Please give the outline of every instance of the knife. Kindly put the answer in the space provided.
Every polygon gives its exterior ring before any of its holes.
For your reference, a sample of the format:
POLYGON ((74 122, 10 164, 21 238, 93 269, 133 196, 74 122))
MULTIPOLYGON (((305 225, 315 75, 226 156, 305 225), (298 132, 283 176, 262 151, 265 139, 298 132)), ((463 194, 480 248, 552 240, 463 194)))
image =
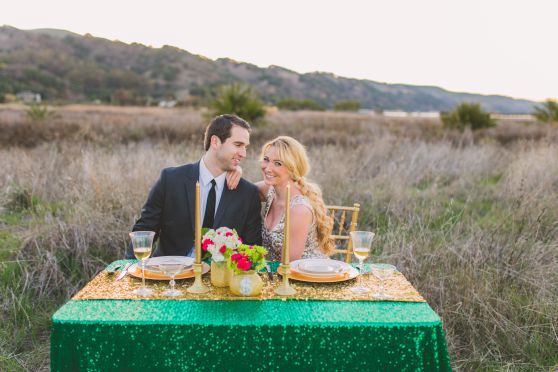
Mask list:
POLYGON ((133 263, 127 263, 122 270, 118 276, 115 281, 121 280, 126 274, 127 274, 128 270, 132 264, 133 263))
POLYGON ((270 265, 268 264, 267 263, 265 267, 270 281, 273 281, 273 274, 270 268, 270 265))

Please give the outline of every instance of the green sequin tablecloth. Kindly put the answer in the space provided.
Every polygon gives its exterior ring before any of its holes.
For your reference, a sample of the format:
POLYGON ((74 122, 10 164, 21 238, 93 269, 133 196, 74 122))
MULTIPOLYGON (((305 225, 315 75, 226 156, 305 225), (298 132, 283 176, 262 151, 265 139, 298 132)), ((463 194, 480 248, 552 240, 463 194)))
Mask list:
POLYGON ((101 371, 228 370, 391 370, 395 371, 436 370, 451 370, 441 320, 427 303, 356 301, 275 301, 117 300, 74 300, 68 302, 54 314, 51 336, 51 371, 101 371))

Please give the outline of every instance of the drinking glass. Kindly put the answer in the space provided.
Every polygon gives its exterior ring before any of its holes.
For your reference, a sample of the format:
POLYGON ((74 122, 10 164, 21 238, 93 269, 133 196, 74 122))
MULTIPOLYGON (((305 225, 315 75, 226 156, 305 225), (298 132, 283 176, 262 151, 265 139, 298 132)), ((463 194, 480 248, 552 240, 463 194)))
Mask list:
POLYGON ((136 231, 129 234, 131 239, 134 253, 135 256, 140 262, 142 270, 142 287, 137 289, 132 292, 135 294, 141 296, 152 296, 153 290, 145 286, 145 263, 151 254, 153 241, 156 232, 148 231, 136 231))
POLYGON ((166 275, 172 277, 169 283, 171 288, 163 292, 163 296, 174 297, 179 296, 183 293, 179 290, 175 289, 175 276, 183 270, 184 266, 182 262, 175 260, 171 260, 169 261, 163 262, 158 265, 159 269, 166 275))
POLYGON ((380 267, 374 268, 372 271, 373 275, 377 277, 380 281, 379 291, 375 293, 374 292, 373 297, 379 299, 388 299, 392 297, 385 293, 385 281, 391 277, 395 270, 394 266, 388 265, 380 267))
POLYGON ((359 266, 359 284, 351 288, 351 291, 357 293, 366 293, 371 291, 362 285, 363 261, 369 256, 371 248, 371 244, 373 239, 375 235, 373 232, 363 231, 354 231, 350 232, 351 236, 353 252, 355 256, 359 261, 360 265, 359 266))

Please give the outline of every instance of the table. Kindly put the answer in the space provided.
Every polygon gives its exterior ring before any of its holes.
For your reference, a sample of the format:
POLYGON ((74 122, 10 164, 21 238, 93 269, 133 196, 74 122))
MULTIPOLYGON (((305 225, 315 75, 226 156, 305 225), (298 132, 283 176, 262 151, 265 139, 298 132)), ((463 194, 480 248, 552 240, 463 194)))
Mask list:
POLYGON ((451 370, 442 323, 440 319, 427 303, 358 301, 307 301, 279 300, 257 301, 137 300, 70 300, 53 315, 51 338, 51 371, 100 370, 158 371, 167 370, 390 370, 396 371, 435 370, 451 370))

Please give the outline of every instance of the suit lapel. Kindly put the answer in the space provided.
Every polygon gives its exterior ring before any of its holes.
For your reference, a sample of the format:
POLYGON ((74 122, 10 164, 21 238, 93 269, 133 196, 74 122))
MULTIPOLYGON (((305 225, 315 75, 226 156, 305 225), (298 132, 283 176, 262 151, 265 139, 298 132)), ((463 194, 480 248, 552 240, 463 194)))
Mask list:
POLYGON ((225 181, 224 187, 219 204, 215 217, 213 226, 221 226, 221 222, 228 207, 233 199, 234 195, 234 191, 229 190, 225 181))
POLYGON ((199 161, 189 167, 185 179, 185 189, 187 194, 188 206, 187 206, 191 224, 192 231, 195 231, 195 215, 194 211, 195 207, 195 195, 196 183, 199 178, 199 161))

